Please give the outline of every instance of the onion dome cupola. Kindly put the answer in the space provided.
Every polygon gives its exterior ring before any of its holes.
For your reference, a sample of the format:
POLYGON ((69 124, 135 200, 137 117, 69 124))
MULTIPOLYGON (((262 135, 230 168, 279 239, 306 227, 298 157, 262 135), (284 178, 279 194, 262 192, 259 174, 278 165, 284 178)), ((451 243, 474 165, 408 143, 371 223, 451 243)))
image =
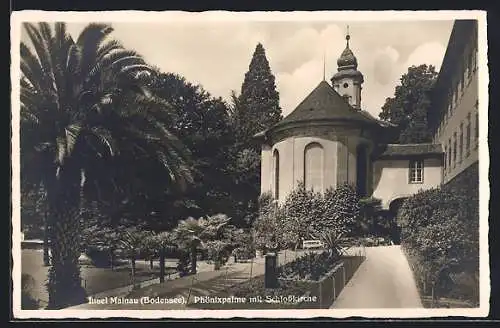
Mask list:
POLYGON ((354 109, 361 109, 361 92, 362 88, 361 86, 364 81, 364 78, 361 72, 357 70, 358 64, 357 59, 349 46, 350 37, 349 32, 347 32, 346 39, 346 47, 337 61, 338 71, 332 78, 331 81, 334 88, 354 109))

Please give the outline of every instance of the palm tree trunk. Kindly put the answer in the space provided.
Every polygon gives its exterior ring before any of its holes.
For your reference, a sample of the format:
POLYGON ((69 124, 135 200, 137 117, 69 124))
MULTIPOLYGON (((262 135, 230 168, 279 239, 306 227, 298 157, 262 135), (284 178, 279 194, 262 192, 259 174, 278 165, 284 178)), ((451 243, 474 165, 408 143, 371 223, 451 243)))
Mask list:
POLYGON ((192 274, 196 274, 197 272, 197 249, 196 245, 192 245, 191 248, 191 272, 192 274))
POLYGON ((165 280, 165 253, 164 249, 161 249, 160 252, 159 262, 160 268, 160 283, 163 283, 165 280))
POLYGON ((44 232, 43 251, 43 258, 44 266, 49 266, 50 264, 49 245, 49 233, 48 228, 49 230, 48 218, 47 211, 44 211, 44 232))
POLYGON ((136 266, 136 262, 135 257, 133 257, 129 260, 131 260, 131 270, 132 284, 135 285, 136 266))
POLYGON ((110 267, 113 272, 114 269, 114 249, 112 248, 109 249, 110 255, 110 267))
MULTIPOLYGON (((49 203, 50 208, 49 219, 49 230, 52 266, 50 267, 47 287, 49 296, 47 309, 59 309, 74 305, 84 303, 87 294, 81 284, 80 266, 78 261, 80 254, 80 210, 83 193, 83 186, 85 179, 83 172, 80 178, 80 188, 74 188, 69 181, 54 181, 51 191, 52 192, 49 203)), ((47 191, 49 195, 49 187, 47 191)))

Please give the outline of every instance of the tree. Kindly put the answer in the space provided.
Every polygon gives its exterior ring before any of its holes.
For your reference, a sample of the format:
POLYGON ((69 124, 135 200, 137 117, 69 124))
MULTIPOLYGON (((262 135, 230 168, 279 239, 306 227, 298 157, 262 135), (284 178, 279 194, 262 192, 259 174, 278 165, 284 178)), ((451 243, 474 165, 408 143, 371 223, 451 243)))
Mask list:
POLYGON ((183 142, 191 150, 192 166, 194 178, 194 183, 182 199, 177 196, 162 202, 168 210, 162 211, 164 215, 175 215, 174 221, 181 217, 208 215, 219 213, 233 213, 231 198, 232 180, 228 170, 230 161, 229 148, 235 142, 231 128, 228 105, 220 98, 214 98, 200 86, 189 83, 186 79, 178 75, 170 73, 161 73, 155 81, 154 93, 170 104, 173 113, 170 128, 183 142), (176 211, 172 213, 174 206, 176 211))
POLYGON ((134 228, 130 228, 125 230, 120 234, 119 241, 120 248, 122 249, 127 257, 130 261, 131 267, 131 272, 132 284, 135 285, 136 269, 136 260, 139 255, 144 252, 145 248, 147 245, 147 240, 151 237, 152 233, 149 231, 144 231, 134 228))
POLYGON ((270 127, 280 121, 282 117, 281 109, 279 105, 279 94, 276 89, 275 78, 271 71, 265 52, 263 45, 259 42, 255 49, 248 71, 245 75, 244 81, 241 88, 241 93, 238 98, 238 105, 235 109, 235 118, 238 129, 236 133, 242 143, 247 143, 253 135, 270 127))
POLYGON ((232 164, 231 171, 235 183, 233 196, 237 205, 238 216, 243 216, 249 224, 256 218, 258 207, 256 200, 260 192, 260 145, 256 144, 252 139, 255 134, 271 127, 282 119, 281 109, 279 105, 279 94, 276 89, 275 78, 271 71, 263 46, 260 42, 256 47, 251 61, 243 82, 240 95, 232 94, 232 108, 231 121, 236 141, 231 151, 232 164))
POLYGON ((22 188, 43 183, 47 193, 52 259, 48 283, 49 301, 48 308, 57 309, 84 302, 86 292, 82 289, 78 261, 80 253, 80 213, 85 196, 96 199, 111 195, 134 194, 147 187, 162 185, 183 187, 190 183, 191 177, 188 163, 189 153, 178 139, 167 128, 165 122, 169 119, 168 104, 153 96, 148 89, 151 77, 156 72, 135 52, 124 49, 118 41, 106 39, 113 30, 111 26, 104 24, 88 24, 75 41, 68 33, 64 23, 56 23, 53 30, 47 22, 36 25, 26 23, 25 27, 33 48, 21 42, 21 107, 20 111, 21 137, 21 176, 22 188))
POLYGON ((177 247, 175 241, 175 237, 173 233, 166 231, 164 231, 154 235, 154 237, 156 240, 156 244, 158 248, 159 254, 160 276, 160 283, 163 283, 165 280, 165 260, 167 251, 174 251, 177 247))
POLYGON ((176 241, 181 248, 190 252, 191 273, 196 275, 197 269, 196 265, 197 263, 197 254, 198 248, 208 241, 222 239, 223 233, 223 228, 227 225, 230 220, 225 214, 218 214, 210 217, 195 219, 191 217, 185 220, 180 220, 177 227, 173 231, 176 241))
POLYGON ((399 133, 398 143, 426 143, 432 140, 428 125, 428 121, 430 105, 430 94, 438 74, 435 70, 435 66, 430 65, 413 66, 409 67, 407 73, 403 74, 400 80, 401 84, 396 86, 394 97, 385 99, 386 101, 379 116, 382 119, 398 125, 399 133))

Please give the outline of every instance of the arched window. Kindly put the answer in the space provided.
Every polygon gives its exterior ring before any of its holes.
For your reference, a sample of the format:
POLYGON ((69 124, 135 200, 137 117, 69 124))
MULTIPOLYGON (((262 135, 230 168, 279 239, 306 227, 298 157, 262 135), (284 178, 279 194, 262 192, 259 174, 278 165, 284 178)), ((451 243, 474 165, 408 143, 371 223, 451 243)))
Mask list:
POLYGON ((305 147, 304 156, 304 182, 306 189, 311 189, 315 191, 323 191, 323 147, 318 143, 310 143, 305 147))
POLYGON ((275 149, 273 154, 274 172, 274 197, 277 201, 279 198, 279 153, 277 149, 275 149))

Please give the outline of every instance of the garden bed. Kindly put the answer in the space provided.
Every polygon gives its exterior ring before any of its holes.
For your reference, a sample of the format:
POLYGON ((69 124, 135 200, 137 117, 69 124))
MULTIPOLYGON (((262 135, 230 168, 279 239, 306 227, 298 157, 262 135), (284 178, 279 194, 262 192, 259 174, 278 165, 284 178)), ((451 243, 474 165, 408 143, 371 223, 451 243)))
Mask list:
POLYGON ((204 299, 199 299, 188 306, 199 309, 302 309, 329 308, 335 299, 365 258, 357 256, 344 256, 331 264, 328 270, 317 277, 306 274, 301 279, 299 272, 294 276, 292 272, 286 271, 286 267, 293 267, 304 261, 304 256, 282 268, 287 272, 286 278, 279 278, 279 288, 271 289, 264 287, 264 276, 260 276, 236 285, 225 291, 204 299), (318 278, 313 280, 310 278, 318 278))

